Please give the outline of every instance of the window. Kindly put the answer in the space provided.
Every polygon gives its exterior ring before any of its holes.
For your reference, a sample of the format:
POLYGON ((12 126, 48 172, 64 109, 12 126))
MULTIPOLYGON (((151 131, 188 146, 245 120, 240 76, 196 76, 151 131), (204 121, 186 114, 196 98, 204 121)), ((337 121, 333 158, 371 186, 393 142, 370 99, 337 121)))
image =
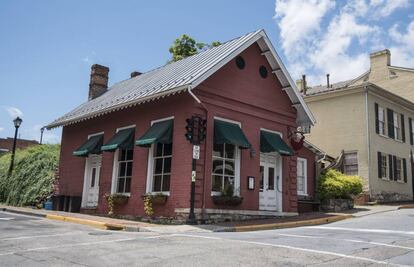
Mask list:
POLYGON ((386 135, 386 116, 385 109, 383 107, 379 107, 378 110, 378 116, 379 130, 379 134, 384 135, 386 135))
POLYGON ((169 192, 170 188, 171 167, 172 157, 172 144, 167 144, 155 143, 153 151, 153 164, 152 187, 152 192, 169 192))
POLYGON ((307 160, 303 158, 299 158, 298 156, 297 161, 297 191, 299 195, 307 195, 307 160))
POLYGON ((235 181, 236 173, 235 169, 236 163, 236 146, 232 144, 214 144, 213 153, 212 178, 212 191, 219 192, 223 190, 227 186, 232 186, 235 190, 235 181))
POLYGON ((358 159, 357 152, 345 152, 344 157, 344 173, 347 175, 358 175, 358 159))
POLYGON ((398 181, 404 182, 403 181, 403 162, 402 158, 396 157, 396 161, 395 162, 396 164, 395 169, 396 167, 395 171, 395 175, 396 175, 395 179, 398 181))
POLYGON ((388 179, 387 174, 388 176, 388 156, 386 154, 382 153, 381 154, 380 162, 381 174, 381 178, 386 179, 388 179))
POLYGON ((400 140, 402 140, 401 120, 401 115, 397 113, 394 112, 393 115, 394 131, 394 135, 395 139, 400 140))
POLYGON ((118 151, 118 155, 117 170, 118 170, 116 186, 116 192, 119 193, 130 193, 131 191, 131 178, 132 174, 133 156, 133 149, 119 149, 118 151))

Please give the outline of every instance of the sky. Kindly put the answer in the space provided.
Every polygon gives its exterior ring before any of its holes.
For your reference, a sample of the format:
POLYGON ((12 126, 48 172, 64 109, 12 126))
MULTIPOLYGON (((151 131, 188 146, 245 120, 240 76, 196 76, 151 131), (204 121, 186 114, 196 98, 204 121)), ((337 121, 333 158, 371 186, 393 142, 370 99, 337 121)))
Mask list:
MULTIPOLYGON (((0 138, 12 137, 14 133, 13 119, 17 116, 24 118, 19 133, 20 138, 39 140, 41 128, 87 100, 91 64, 98 63, 109 67, 109 85, 128 78, 132 71, 145 72, 165 64, 171 58, 168 49, 175 38, 186 33, 199 42, 226 41, 257 29, 265 30, 294 80, 306 73, 309 86, 324 83, 326 73, 330 73, 331 81, 336 82, 356 77, 369 69, 369 53, 387 48, 391 51, 392 66, 414 67, 414 0, 365 0, 345 1, 323 0, 227 0, 193 1, 187 0, 165 1, 135 1, 81 0, 63 1, 1 0, 0 5, 0 138)), ((61 136, 61 128, 43 132, 45 143, 59 143, 61 136)))

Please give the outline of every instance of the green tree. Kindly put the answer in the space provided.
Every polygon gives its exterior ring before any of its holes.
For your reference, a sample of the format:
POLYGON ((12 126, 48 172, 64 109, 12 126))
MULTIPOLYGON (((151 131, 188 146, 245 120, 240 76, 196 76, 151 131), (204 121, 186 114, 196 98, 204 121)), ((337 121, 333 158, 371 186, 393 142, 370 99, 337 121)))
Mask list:
POLYGON ((183 34, 173 42, 172 46, 169 49, 169 51, 172 55, 170 62, 173 62, 178 61, 182 59, 196 54, 205 49, 218 46, 221 44, 219 41, 215 41, 210 44, 203 43, 199 42, 197 42, 191 37, 185 34, 183 34))

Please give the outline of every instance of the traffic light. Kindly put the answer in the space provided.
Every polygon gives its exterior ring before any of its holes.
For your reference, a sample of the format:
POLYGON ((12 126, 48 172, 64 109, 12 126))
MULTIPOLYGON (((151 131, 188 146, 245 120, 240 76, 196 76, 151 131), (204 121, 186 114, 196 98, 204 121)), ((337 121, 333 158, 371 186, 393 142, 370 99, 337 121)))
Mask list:
POLYGON ((185 136, 188 141, 193 142, 194 136, 194 121, 193 117, 190 119, 186 119, 187 124, 186 127, 186 132, 185 136))
POLYGON ((205 140, 207 128, 207 121, 206 119, 202 119, 200 120, 199 121, 199 128, 198 126, 199 134, 198 132, 199 136, 199 141, 200 143, 205 140))

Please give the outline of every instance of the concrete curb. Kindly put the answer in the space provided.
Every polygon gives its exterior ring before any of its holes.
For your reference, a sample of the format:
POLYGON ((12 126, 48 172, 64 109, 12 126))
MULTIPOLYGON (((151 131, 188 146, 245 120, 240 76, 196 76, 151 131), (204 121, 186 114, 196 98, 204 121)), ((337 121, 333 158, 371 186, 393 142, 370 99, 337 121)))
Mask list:
POLYGON ((14 213, 19 214, 25 215, 38 217, 45 218, 46 216, 46 214, 39 213, 26 211, 23 211, 15 209, 5 208, 1 208, 2 211, 14 213))
POLYGON ((413 209, 414 208, 414 204, 405 204, 407 205, 402 205, 397 208, 399 209, 413 209))
POLYGON ((295 227, 308 226, 324 224, 343 220, 350 218, 351 218, 355 217, 351 215, 338 215, 336 216, 329 217, 314 219, 288 222, 268 224, 251 225, 241 226, 236 226, 232 227, 234 232, 254 231, 263 230, 279 229, 286 228, 291 228, 295 227))

